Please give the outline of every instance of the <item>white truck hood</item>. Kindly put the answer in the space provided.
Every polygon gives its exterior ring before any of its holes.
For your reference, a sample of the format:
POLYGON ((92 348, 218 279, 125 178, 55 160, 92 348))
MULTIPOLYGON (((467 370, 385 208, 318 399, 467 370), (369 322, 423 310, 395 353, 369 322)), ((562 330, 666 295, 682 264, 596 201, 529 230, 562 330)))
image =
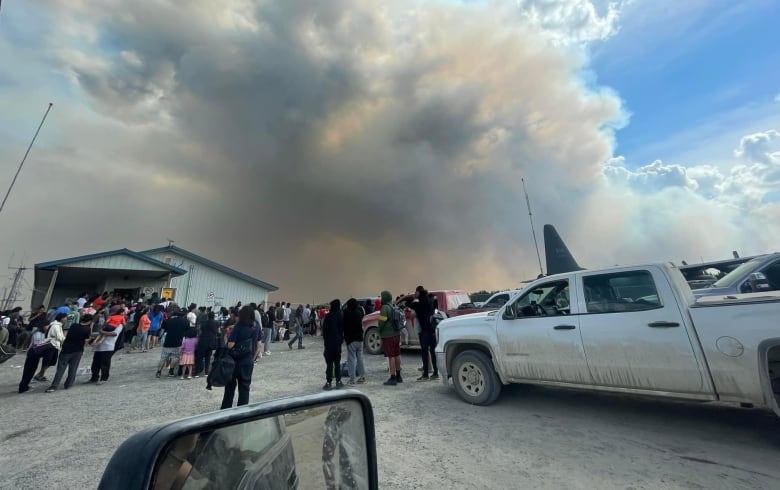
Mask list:
POLYGON ((491 311, 487 312, 481 312, 469 314, 448 318, 441 322, 438 326, 442 327, 469 324, 480 323, 484 321, 493 322, 498 311, 491 311))

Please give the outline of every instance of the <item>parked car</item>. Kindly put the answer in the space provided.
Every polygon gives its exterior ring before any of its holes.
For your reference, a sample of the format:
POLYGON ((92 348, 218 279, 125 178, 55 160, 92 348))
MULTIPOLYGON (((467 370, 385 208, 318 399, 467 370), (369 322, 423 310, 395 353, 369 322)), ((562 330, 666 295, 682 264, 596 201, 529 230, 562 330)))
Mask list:
POLYGON ((743 263, 727 274, 713 283, 710 287, 693 290, 694 297, 720 295, 731 295, 741 293, 775 291, 780 290, 780 252, 756 256, 748 261, 743 263))
POLYGON ((468 315, 444 320, 437 328, 438 343, 436 350, 439 371, 445 384, 451 376, 458 395, 470 404, 487 405, 497 400, 503 383, 527 383, 695 400, 743 403, 771 410, 780 416, 780 393, 776 392, 780 351, 780 293, 756 293, 695 299, 681 272, 671 263, 574 272, 545 277, 530 284, 525 291, 496 312, 468 315))
MULTIPOLYGON (((378 326, 379 312, 377 311, 365 316, 363 320, 364 340, 365 349, 368 353, 376 355, 382 353, 381 339, 379 335, 378 326)), ((460 304, 471 301, 468 295, 465 291, 459 290, 430 291, 437 299, 440 310, 446 313, 448 317, 454 316, 460 304)), ((413 347, 419 347, 420 343, 416 329, 416 319, 412 311, 408 308, 408 304, 414 299, 414 295, 405 295, 397 300, 395 304, 404 310, 407 321, 407 328, 409 335, 409 341, 407 345, 402 342, 402 348, 413 347)))
POLYGON ((498 292, 489 297, 485 302, 473 303, 462 303, 452 316, 458 316, 480 312, 496 310, 503 306, 507 302, 522 291, 522 289, 510 290, 498 292))

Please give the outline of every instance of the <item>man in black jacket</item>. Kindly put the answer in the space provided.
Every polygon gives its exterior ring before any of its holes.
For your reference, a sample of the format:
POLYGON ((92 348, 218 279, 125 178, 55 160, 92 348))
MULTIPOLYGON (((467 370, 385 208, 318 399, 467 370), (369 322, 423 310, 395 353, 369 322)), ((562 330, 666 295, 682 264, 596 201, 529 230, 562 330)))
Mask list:
POLYGON ((358 302, 354 297, 347 301, 346 311, 344 313, 344 339, 347 346, 348 354, 348 358, 347 362, 349 377, 349 384, 353 385, 357 383, 365 383, 365 370, 363 358, 363 344, 364 340, 362 323, 363 317, 358 307, 358 302))
POLYGON ((436 343, 435 332, 431 323, 431 318, 434 312, 427 290, 421 286, 418 286, 415 291, 415 298, 409 307, 415 311, 420 328, 420 342, 422 349, 423 375, 416 380, 421 382, 439 378, 435 355, 435 347, 436 343), (433 375, 429 378, 429 356, 433 367, 433 375))
POLYGON ((340 300, 336 299, 330 302, 330 310, 323 320, 322 332, 324 343, 324 355, 326 363, 326 383, 322 388, 329 391, 332 387, 332 381, 335 370, 336 384, 336 388, 342 388, 340 360, 341 362, 341 346, 343 342, 344 320, 341 310, 341 305, 340 300))

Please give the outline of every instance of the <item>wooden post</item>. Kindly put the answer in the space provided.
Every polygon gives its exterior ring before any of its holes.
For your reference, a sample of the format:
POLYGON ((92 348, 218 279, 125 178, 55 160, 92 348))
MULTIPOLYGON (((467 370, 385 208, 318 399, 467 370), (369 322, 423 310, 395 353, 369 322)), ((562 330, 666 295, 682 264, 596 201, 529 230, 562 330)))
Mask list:
POLYGON ((44 307, 48 310, 51 299, 53 292, 54 287, 59 273, 59 268, 56 268, 54 272, 45 296, 43 302, 44 307))

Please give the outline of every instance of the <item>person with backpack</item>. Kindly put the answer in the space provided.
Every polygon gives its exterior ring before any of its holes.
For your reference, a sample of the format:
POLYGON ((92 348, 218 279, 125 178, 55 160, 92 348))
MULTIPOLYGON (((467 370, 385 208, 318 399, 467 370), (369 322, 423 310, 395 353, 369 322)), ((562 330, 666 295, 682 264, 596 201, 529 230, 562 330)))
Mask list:
POLYGON ((348 354, 347 367, 349 378, 349 384, 352 385, 365 383, 365 370, 363 356, 363 350, 364 336, 362 324, 363 317, 360 313, 357 300, 352 298, 347 301, 347 305, 344 315, 344 338, 347 346, 348 354))
POLYGON ((238 322, 231 332, 227 344, 227 351, 234 361, 235 365, 232 378, 225 384, 221 409, 232 408, 236 387, 238 390, 238 397, 237 406, 247 405, 249 401, 249 394, 254 364, 255 349, 258 349, 259 339, 257 331, 254 327, 254 312, 250 306, 246 305, 239 310, 238 322))
POLYGON ((422 349, 423 372, 421 377, 416 380, 422 382, 439 379, 438 371, 436 363, 435 350, 436 341, 435 334, 431 321, 434 313, 428 291, 422 286, 418 286, 415 291, 414 299, 409 306, 414 311, 416 315, 420 333, 420 341, 422 349), (432 365, 433 375, 429 378, 429 358, 432 365))
POLYGON ((260 309, 262 324, 262 333, 263 355, 271 355, 270 345, 273 335, 273 323, 272 319, 274 314, 273 307, 269 307, 269 311, 266 313, 261 305, 260 309))
POLYGON ((403 382, 400 369, 400 333, 402 325, 401 320, 402 313, 392 305, 392 294, 388 291, 382 291, 380 295, 382 304, 378 324, 379 334, 382 340, 382 346, 385 358, 388 358, 390 370, 390 378, 383 384, 387 386, 394 386, 399 383, 403 382))

